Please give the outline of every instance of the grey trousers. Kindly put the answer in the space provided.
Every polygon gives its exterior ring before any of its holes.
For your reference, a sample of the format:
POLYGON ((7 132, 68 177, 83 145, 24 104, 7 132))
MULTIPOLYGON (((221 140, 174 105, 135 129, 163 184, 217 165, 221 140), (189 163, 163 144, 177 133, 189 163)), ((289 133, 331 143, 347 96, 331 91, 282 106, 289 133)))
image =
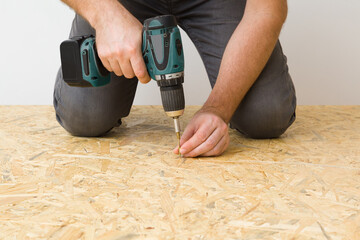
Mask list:
MULTIPOLYGON (((147 18, 165 14, 174 14, 178 20, 179 25, 189 36, 195 45, 203 61, 212 87, 216 81, 221 61, 226 45, 236 27, 242 18, 247 0, 119 0, 137 18, 142 22, 147 18)), ((138 81, 136 78, 128 79, 111 74, 111 83, 103 87, 87 88, 70 87, 63 80, 61 70, 57 74, 54 92, 54 104, 57 121, 70 133, 77 136, 102 136, 113 128, 121 124, 121 119, 129 114, 133 101, 138 81)), ((278 41, 269 60, 259 77, 250 89, 238 107, 231 120, 230 127, 234 128, 245 135, 252 138, 272 138, 280 136, 295 120, 296 99, 294 86, 288 70, 287 60, 278 41)), ((94 29, 80 16, 76 15, 71 28, 70 37, 95 34, 94 29)))

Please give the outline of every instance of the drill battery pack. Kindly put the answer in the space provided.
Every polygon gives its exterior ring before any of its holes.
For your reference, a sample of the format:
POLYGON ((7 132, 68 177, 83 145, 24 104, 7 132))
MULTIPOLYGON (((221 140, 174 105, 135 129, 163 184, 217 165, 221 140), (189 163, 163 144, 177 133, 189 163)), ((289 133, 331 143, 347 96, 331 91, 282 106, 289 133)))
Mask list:
POLYGON ((62 68, 63 78, 66 83, 71 86, 82 87, 97 87, 105 85, 110 82, 110 75, 101 62, 99 58, 97 53, 95 41, 95 36, 88 36, 76 37, 63 41, 60 46, 61 64, 62 68))

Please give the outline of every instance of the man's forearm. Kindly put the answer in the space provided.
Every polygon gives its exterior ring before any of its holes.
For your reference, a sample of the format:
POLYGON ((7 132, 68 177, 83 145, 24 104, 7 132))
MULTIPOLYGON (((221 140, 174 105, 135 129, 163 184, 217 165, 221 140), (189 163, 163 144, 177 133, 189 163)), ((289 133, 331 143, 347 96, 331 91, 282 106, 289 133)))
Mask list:
POLYGON ((202 109, 210 109, 220 115, 226 123, 228 123, 239 104, 249 89, 258 77, 264 67, 270 56, 278 39, 282 25, 286 17, 287 9, 285 0, 248 0, 244 16, 241 22, 237 27, 229 41, 224 53, 216 83, 208 99, 202 109))
POLYGON ((106 21, 106 17, 111 18, 115 15, 113 13, 120 14, 118 13, 127 10, 116 0, 100 0, 102 1, 96 0, 60 0, 69 6, 89 22, 91 26, 95 28, 98 23, 106 21))

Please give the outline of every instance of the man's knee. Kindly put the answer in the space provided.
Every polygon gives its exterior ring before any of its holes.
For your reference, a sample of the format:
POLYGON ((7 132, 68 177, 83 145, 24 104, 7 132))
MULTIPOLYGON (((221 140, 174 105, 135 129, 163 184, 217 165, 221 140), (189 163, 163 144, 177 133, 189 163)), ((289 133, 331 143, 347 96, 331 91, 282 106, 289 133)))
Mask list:
POLYGON ((230 124, 231 127, 236 129, 247 136, 251 138, 257 139, 261 139, 276 138, 283 134, 287 129, 293 123, 295 119, 295 111, 296 105, 293 99, 292 104, 284 104, 283 101, 272 99, 272 101, 265 102, 259 103, 259 101, 252 104, 248 104, 245 106, 239 106, 232 119, 230 124))
POLYGON ((112 129, 112 128, 121 124, 121 120, 120 119, 116 121, 114 118, 107 113, 103 111, 93 111, 95 110, 88 111, 80 110, 80 112, 73 109, 69 110, 68 108, 65 114, 58 109, 57 109, 56 114, 56 118, 62 127, 71 134, 75 136, 88 137, 96 137, 104 135, 112 129))
POLYGON ((62 125, 64 129, 74 136, 85 137, 97 137, 102 136, 109 132, 113 127, 113 126, 106 124, 100 124, 93 122, 85 121, 84 120, 82 125, 81 121, 73 122, 75 121, 62 119, 57 114, 56 116, 58 122, 62 125))
POLYGON ((91 91, 91 89, 86 90, 79 88, 75 88, 67 86, 62 79, 62 72, 59 70, 56 81, 54 90, 53 103, 56 114, 56 118, 60 125, 71 134, 75 136, 90 137, 94 137, 103 135, 108 132, 114 127, 120 125, 119 115, 115 114, 118 108, 118 104, 111 104, 111 100, 106 100, 106 96, 96 95, 96 92, 90 93, 83 95, 83 91, 91 91))

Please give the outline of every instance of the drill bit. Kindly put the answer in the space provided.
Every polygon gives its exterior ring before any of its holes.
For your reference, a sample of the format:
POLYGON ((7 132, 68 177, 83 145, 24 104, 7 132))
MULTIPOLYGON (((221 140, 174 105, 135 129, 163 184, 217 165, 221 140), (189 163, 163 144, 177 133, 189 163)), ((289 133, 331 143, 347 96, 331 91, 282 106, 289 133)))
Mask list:
POLYGON ((179 117, 175 117, 173 118, 174 120, 175 131, 177 136, 178 142, 178 147, 179 155, 181 158, 180 147, 180 137, 181 139, 180 132, 180 128, 179 117))
POLYGON ((178 147, 179 157, 181 157, 180 146, 180 140, 181 136, 180 138, 180 132, 178 132, 176 133, 178 140, 178 147))

